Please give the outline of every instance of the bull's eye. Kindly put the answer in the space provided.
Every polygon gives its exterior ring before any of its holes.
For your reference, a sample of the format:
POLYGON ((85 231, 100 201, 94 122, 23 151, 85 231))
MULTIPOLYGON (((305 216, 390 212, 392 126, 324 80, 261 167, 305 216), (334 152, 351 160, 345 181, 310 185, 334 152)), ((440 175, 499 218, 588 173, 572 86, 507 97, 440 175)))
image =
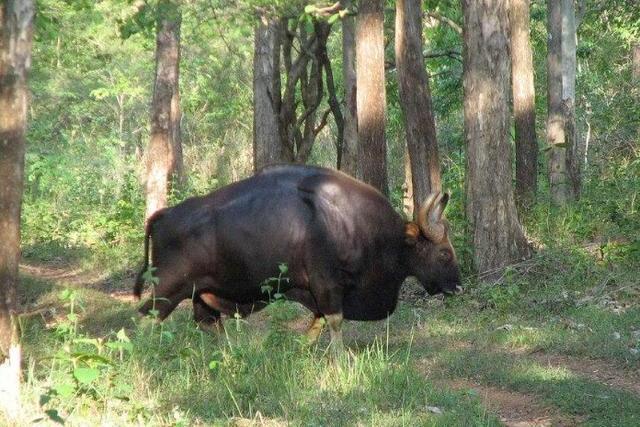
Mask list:
POLYGON ((439 252, 439 257, 441 261, 446 262, 450 261, 452 257, 451 253, 449 250, 445 249, 441 249, 439 252))

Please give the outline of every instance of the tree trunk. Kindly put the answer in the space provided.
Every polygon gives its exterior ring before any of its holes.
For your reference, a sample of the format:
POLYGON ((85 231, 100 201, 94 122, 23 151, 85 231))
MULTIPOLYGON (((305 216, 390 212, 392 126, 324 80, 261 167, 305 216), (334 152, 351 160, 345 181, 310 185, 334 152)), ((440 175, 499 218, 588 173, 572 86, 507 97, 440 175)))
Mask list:
POLYGON ((279 22, 275 19, 262 15, 259 19, 255 29, 254 42, 253 87, 254 116, 253 121, 253 137, 254 171, 258 171, 267 165, 281 162, 281 138, 279 124, 280 81, 279 68, 280 38, 279 22))
POLYGON ((156 60, 156 68, 153 97, 152 101, 151 134, 147 155, 146 208, 145 219, 147 219, 156 211, 167 206, 167 199, 172 177, 175 172, 182 169, 181 162, 182 157, 181 150, 175 151, 180 142, 174 139, 179 131, 176 127, 180 120, 178 91, 179 43, 181 16, 178 6, 170 0, 163 0, 158 4, 157 15, 156 60))
POLYGON ((414 200, 414 192, 412 178, 412 170, 410 158, 408 148, 408 147, 405 143, 403 160, 404 166, 403 200, 403 211, 407 219, 414 218, 415 209, 414 200))
POLYGON ((534 202, 537 191, 537 159, 538 151, 535 127, 535 96, 532 51, 530 42, 529 7, 529 0, 511 0, 510 11, 511 40, 513 105, 515 126, 516 176, 516 201, 524 210, 534 202))
POLYGON ((401 105, 404 114, 408 151, 411 167, 413 198, 413 206, 420 206, 431 192, 441 190, 440 168, 434 118, 428 79, 423 61, 422 26, 421 0, 396 0, 395 42, 395 55, 401 105))
POLYGON ((356 25, 356 55, 357 93, 358 151, 358 174, 363 180, 376 188, 386 195, 388 194, 388 183, 386 167, 385 114, 384 38, 383 29, 383 10, 384 2, 380 0, 369 0, 360 2, 356 25))
POLYGON ((575 108, 575 94, 577 63, 576 55, 577 43, 575 8, 574 0, 561 0, 562 4, 562 88, 562 104, 564 119, 567 154, 567 168, 570 186, 569 193, 572 200, 578 199, 581 185, 581 168, 584 149, 583 144, 577 132, 575 108))
POLYGON ((175 68, 176 76, 171 99, 171 127, 172 133, 171 137, 172 149, 172 163, 170 169, 175 181, 181 184, 184 182, 184 169, 182 145, 181 132, 181 123, 182 115, 180 105, 179 77, 180 51, 180 24, 176 32, 177 39, 175 40, 177 48, 177 58, 175 68))
POLYGON ((35 7, 33 0, 6 0, 0 6, 0 240, 0 301, 0 385, 0 409, 9 421, 15 421, 20 415, 20 404, 19 395, 21 354, 15 317, 18 309, 17 292, 19 279, 18 274, 20 255, 20 220, 23 186, 25 143, 25 134, 28 98, 27 77, 30 66, 35 7))
MULTIPOLYGON (((346 15, 342 21, 342 30, 343 34, 342 45, 343 71, 344 97, 345 101, 344 116, 344 135, 343 150, 341 162, 341 170, 353 176, 357 175, 358 134, 357 117, 356 73, 355 23, 355 19, 350 15, 346 15)), ((351 0, 342 1, 344 9, 348 9, 353 5, 351 0)))
POLYGON ((509 117, 508 110, 510 63, 508 53, 509 48, 507 10, 508 0, 481 1, 463 0, 464 27, 463 38, 464 135, 467 147, 467 216, 471 227, 475 265, 478 271, 486 277, 492 276, 503 267, 529 255, 530 250, 517 216, 512 185, 511 151, 509 141, 509 117))
POLYGON ((563 6, 562 1, 548 1, 548 45, 547 64, 548 98, 547 137, 549 148, 549 182, 552 201, 555 205, 563 206, 573 199, 573 191, 567 166, 569 153, 569 142, 567 136, 567 127, 565 113, 569 110, 564 108, 563 97, 565 93, 565 85, 567 81, 563 76, 564 63, 563 40, 563 6))
POLYGON ((640 83, 640 42, 632 45, 632 76, 635 83, 638 84, 640 83))

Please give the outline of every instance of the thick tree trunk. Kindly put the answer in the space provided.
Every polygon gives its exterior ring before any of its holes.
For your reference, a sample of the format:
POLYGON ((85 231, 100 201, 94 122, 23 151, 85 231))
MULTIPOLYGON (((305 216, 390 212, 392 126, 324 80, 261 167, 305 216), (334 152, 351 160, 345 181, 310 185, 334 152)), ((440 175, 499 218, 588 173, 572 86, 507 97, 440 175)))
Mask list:
POLYGON ((156 67, 154 89, 152 102, 151 133, 147 154, 146 205, 145 219, 147 219, 156 211, 167 206, 167 199, 171 184, 171 180, 175 172, 182 169, 181 163, 182 157, 181 150, 176 150, 180 142, 175 140, 178 131, 175 127, 180 121, 178 90, 179 50, 179 41, 181 18, 180 10, 176 4, 169 0, 163 0, 158 5, 156 48, 156 67))
POLYGON ((529 7, 529 0, 511 0, 510 11, 512 70, 512 81, 513 105, 515 125, 516 175, 516 200, 521 207, 526 208, 534 202, 537 191, 537 159, 538 151, 535 127, 535 96, 532 51, 530 42, 529 7))
POLYGON ((420 206, 431 192, 441 190, 440 168, 434 118, 428 79, 424 65, 422 49, 422 13, 420 0, 396 0, 395 42, 395 55, 401 105, 405 118, 405 123, 408 152, 411 166, 412 186, 414 202, 413 206, 420 206))
MULTIPOLYGON (((357 117, 356 71, 355 20, 353 16, 347 14, 342 21, 342 28, 343 36, 342 43, 343 77, 345 106, 344 111, 344 137, 341 170, 353 176, 357 175, 358 134, 357 117)), ((353 5, 351 0, 342 1, 344 9, 348 9, 353 5)))
POLYGON ((280 24, 276 19, 265 16, 260 16, 255 29, 254 44, 253 85, 254 118, 253 129, 254 172, 266 166, 282 161, 282 155, 281 138, 279 125, 280 79, 279 71, 280 33, 280 24))
POLYGON ((360 2, 356 23, 356 56, 357 90, 358 153, 358 174, 363 180, 378 189, 384 194, 388 193, 388 183, 386 167, 385 114, 386 97, 385 92, 384 59, 383 8, 384 4, 383 0, 369 0, 360 2))
POLYGON ((0 6, 0 264, 0 410, 10 422, 16 421, 20 414, 19 388, 20 382, 20 364, 21 354, 15 318, 18 309, 17 292, 19 278, 18 271, 20 256, 20 220, 23 185, 25 146, 25 133, 28 99, 27 76, 30 66, 35 7, 33 0, 6 0, 0 6))
POLYGON ((464 134, 467 147, 467 216, 471 226, 475 266, 480 273, 489 276, 508 264, 519 260, 529 255, 529 248, 517 216, 512 185, 511 151, 509 141, 509 118, 508 109, 510 61, 507 53, 509 48, 507 9, 508 0, 463 0, 464 27, 463 38, 464 73, 463 77, 464 97, 464 134))

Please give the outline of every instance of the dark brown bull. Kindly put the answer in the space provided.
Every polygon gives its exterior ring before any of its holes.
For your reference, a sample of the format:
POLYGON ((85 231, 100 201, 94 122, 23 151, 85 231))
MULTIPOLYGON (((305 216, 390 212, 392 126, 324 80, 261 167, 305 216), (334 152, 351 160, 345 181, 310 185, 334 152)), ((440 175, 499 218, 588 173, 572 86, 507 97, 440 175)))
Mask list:
POLYGON ((441 193, 433 194, 421 205, 417 222, 405 222, 384 196, 372 187, 337 171, 316 167, 290 165, 270 167, 250 178, 222 188, 204 197, 191 198, 173 207, 159 211, 148 222, 145 239, 145 262, 134 287, 134 295, 140 296, 148 264, 149 238, 152 242, 152 262, 159 280, 154 295, 139 310, 145 315, 155 306, 162 321, 181 300, 193 298, 195 321, 206 323, 216 322, 222 313, 240 312, 245 315, 266 305, 262 285, 270 278, 279 277, 278 264, 286 263, 288 281, 282 283, 282 292, 290 299, 301 303, 314 313, 314 319, 310 331, 319 331, 319 321, 323 316, 330 326, 332 342, 341 345, 341 320, 380 320, 391 314, 396 306, 400 287, 407 276, 416 276, 429 293, 456 293, 461 290, 459 270, 454 250, 448 238, 448 223, 441 217, 450 196, 441 193))

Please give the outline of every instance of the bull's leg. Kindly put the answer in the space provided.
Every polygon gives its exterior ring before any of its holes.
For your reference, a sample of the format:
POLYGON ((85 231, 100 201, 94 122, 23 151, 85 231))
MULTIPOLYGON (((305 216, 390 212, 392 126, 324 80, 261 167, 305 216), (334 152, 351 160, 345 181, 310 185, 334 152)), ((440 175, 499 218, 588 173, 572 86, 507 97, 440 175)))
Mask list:
POLYGON ((343 319, 342 313, 337 313, 333 314, 325 315, 325 317, 329 326, 331 336, 330 347, 334 354, 338 354, 342 353, 344 349, 343 338, 341 327, 343 319))
POLYGON ((342 353, 344 347, 343 342, 341 328, 343 317, 343 312, 342 308, 343 300, 343 289, 338 282, 331 274, 333 268, 327 267, 323 268, 321 263, 317 263, 318 268, 314 271, 310 271, 310 286, 312 295, 317 305, 318 312, 323 314, 329 326, 331 335, 330 348, 334 354, 342 353))
POLYGON ((143 315, 147 315, 152 310, 157 310, 157 319, 160 321, 164 320, 176 307, 183 299, 188 298, 193 290, 184 283, 184 279, 187 275, 180 271, 174 270, 168 267, 158 268, 159 272, 158 277, 159 281, 152 292, 152 296, 138 311, 143 315))
POLYGON ((207 304, 199 295, 194 295, 193 299, 194 321, 204 330, 215 330, 219 324, 221 313, 207 304))
POLYGON ((178 294, 163 296, 157 294, 148 300, 144 304, 140 309, 139 312, 144 316, 148 314, 153 310, 157 310, 157 320, 161 321, 165 319, 177 306, 185 297, 184 295, 178 294))
POLYGON ((307 331, 306 335, 308 339, 311 344, 315 343, 320 335, 324 327, 325 320, 322 316, 314 315, 314 318, 307 331))
POLYGON ((309 343, 314 344, 321 334, 324 327, 325 321, 324 317, 319 311, 316 301, 311 292, 305 289, 296 288, 292 288, 285 293, 287 299, 297 302, 301 304, 313 312, 313 319, 306 332, 309 343))

